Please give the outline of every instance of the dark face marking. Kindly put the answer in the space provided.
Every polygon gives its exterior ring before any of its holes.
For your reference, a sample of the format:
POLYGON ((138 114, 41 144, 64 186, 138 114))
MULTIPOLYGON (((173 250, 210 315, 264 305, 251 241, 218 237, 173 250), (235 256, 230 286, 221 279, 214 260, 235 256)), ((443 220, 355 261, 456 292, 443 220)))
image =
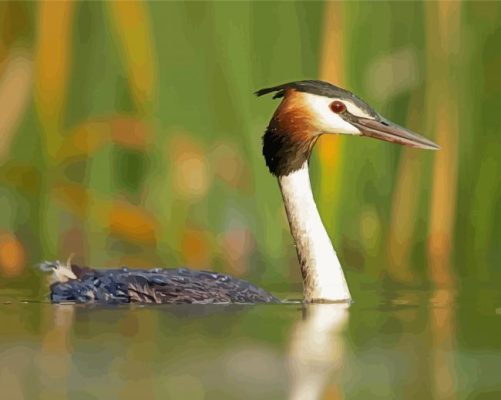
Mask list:
POLYGON ((290 90, 282 102, 277 109, 269 124, 263 137, 263 153, 268 167, 271 173, 276 176, 283 176, 288 174, 301 168, 304 163, 309 159, 312 148, 318 136, 315 134, 310 115, 302 104, 302 96, 297 94, 294 90, 290 90))
POLYGON ((316 141, 317 137, 313 137, 306 141, 297 141, 290 135, 281 131, 279 127, 274 127, 270 125, 267 129, 263 137, 263 154, 265 158, 267 167, 272 174, 276 176, 285 176, 301 168, 305 162, 309 159, 313 145, 316 141))

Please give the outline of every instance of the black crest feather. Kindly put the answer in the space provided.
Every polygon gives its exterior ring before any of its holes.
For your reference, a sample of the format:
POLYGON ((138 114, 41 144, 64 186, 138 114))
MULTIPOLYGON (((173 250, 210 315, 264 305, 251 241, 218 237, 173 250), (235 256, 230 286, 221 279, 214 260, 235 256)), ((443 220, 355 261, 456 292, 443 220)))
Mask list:
POLYGON ((271 93, 276 92, 273 98, 279 98, 284 96, 286 90, 293 89, 301 92, 305 92, 330 97, 343 97, 352 95, 350 92, 324 81, 314 80, 305 80, 299 81, 291 82, 268 88, 260 89, 254 93, 258 96, 265 95, 271 93))

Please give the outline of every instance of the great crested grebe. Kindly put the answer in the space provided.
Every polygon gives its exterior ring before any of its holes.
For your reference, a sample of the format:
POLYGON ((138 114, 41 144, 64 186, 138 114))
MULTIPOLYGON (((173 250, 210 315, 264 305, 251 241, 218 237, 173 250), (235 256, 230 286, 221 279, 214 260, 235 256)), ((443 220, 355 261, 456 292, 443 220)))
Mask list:
MULTIPOLYGON (((340 263, 318 212, 312 193, 308 170, 308 162, 313 147, 320 134, 341 134, 371 137, 412 147, 435 150, 439 148, 434 142, 384 119, 365 102, 350 92, 326 82, 315 80, 305 80, 288 83, 256 91, 257 96, 275 92, 274 98, 282 98, 263 136, 263 153, 269 171, 277 177, 292 235, 295 242, 303 279, 305 302, 350 302, 351 296, 340 263)), ((196 271, 183 268, 173 269, 159 268, 144 270, 122 268, 98 270, 57 262, 43 262, 41 268, 52 272, 54 282, 51 286, 51 298, 52 302, 145 303, 246 303, 281 302, 266 291, 246 282, 227 275, 205 271, 196 271)))

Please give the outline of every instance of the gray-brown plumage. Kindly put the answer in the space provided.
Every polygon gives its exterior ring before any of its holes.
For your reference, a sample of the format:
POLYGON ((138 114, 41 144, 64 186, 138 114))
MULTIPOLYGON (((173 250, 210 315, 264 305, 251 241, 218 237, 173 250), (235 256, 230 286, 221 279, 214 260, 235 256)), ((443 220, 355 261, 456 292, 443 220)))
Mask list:
MULTIPOLYGON (((126 303, 148 303, 152 304, 173 303, 195 303, 199 304, 218 303, 269 303, 280 302, 277 298, 264 290, 242 280, 234 278, 228 275, 206 271, 191 270, 184 268, 176 268, 132 269, 124 268, 97 270, 72 264, 71 271, 78 279, 69 279, 64 282, 54 282, 51 286, 51 301, 55 303, 111 303, 115 304, 126 303)), ((41 265, 42 270, 55 270, 69 267, 57 262, 46 262, 41 265)))

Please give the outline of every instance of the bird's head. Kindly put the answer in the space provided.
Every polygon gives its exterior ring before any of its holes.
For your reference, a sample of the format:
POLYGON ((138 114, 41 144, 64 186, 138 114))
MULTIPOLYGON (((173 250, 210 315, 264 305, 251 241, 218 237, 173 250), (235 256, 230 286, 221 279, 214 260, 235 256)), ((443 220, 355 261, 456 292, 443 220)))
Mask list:
POLYGON ((268 167, 275 176, 286 175, 300 168, 308 159, 314 143, 321 134, 340 134, 366 136, 417 148, 435 150, 439 148, 435 143, 411 131, 397 125, 385 119, 375 111, 365 102, 350 92, 326 82, 313 80, 304 80, 285 84, 269 88, 261 89, 255 93, 259 96, 275 92, 274 98, 282 98, 282 101, 275 112, 263 137, 263 152, 268 167))

